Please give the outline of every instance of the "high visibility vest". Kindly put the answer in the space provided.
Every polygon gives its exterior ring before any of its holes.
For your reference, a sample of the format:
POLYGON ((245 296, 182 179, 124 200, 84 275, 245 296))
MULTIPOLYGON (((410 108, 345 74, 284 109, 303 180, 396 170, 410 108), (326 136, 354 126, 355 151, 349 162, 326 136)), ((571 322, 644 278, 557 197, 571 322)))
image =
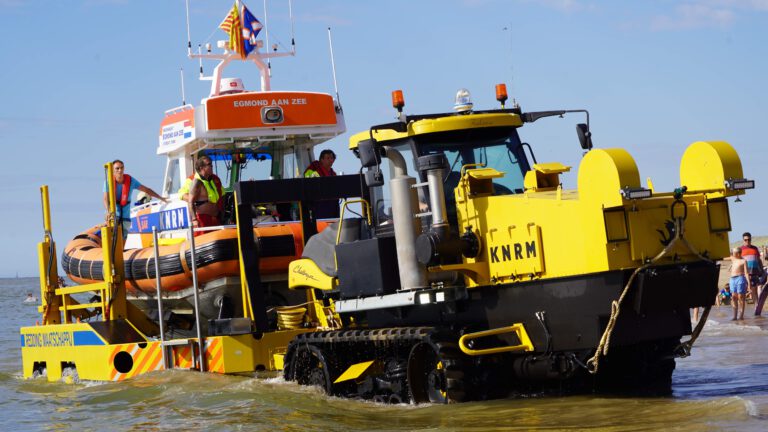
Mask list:
POLYGON ((201 177, 197 172, 194 177, 201 182, 205 188, 208 196, 208 201, 215 204, 223 194, 223 190, 222 185, 220 180, 216 175, 212 176, 211 180, 206 180, 201 177))

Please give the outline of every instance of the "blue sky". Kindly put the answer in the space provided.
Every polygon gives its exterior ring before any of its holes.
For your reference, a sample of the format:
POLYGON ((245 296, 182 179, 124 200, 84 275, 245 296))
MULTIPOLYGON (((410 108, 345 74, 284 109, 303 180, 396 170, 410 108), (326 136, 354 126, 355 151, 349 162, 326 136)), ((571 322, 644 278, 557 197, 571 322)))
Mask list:
MULTIPOLYGON (((757 180, 758 188, 730 207, 735 236, 746 230, 765 235, 766 148, 763 128, 768 98, 768 0, 612 1, 562 0, 391 0, 385 1, 297 0, 293 2, 298 56, 273 61, 273 89, 333 92, 326 28, 332 26, 339 87, 349 132, 326 145, 340 155, 335 168, 349 173, 358 169, 346 149, 348 136, 373 124, 391 121, 390 90, 403 89, 408 114, 450 111, 455 93, 462 86, 472 91, 476 108, 495 108, 493 86, 502 81, 525 111, 588 108, 596 147, 624 147, 635 157, 642 178, 651 177, 657 190, 670 190, 679 184, 679 161, 687 145, 696 140, 727 140, 741 154, 746 176, 757 180)), ((187 101, 196 104, 207 94, 208 83, 197 81, 197 63, 186 58, 186 33, 183 0, 95 0, 39 1, 0 0, 0 138, 4 165, 0 172, 0 225, 6 229, 0 254, 0 277, 36 274, 36 243, 42 239, 39 185, 51 185, 54 235, 60 252, 70 238, 102 219, 102 163, 119 157, 126 162, 127 171, 149 186, 159 190, 165 162, 155 154, 159 124, 165 110, 180 105, 179 67, 185 68, 187 101)), ((575 168, 564 180, 566 188, 575 188, 576 168, 582 155, 572 126, 583 119, 574 116, 564 119, 546 119, 525 127, 520 133, 534 148, 538 161, 560 161, 575 168)), ((192 44, 225 38, 216 28, 231 6, 231 0, 191 0, 192 44)), ((271 43, 290 44, 287 2, 268 0, 271 43)), ((229 75, 240 75, 249 89, 257 86, 258 76, 255 68, 232 68, 229 75)), ((262 18, 263 1, 251 1, 248 8, 262 18)))

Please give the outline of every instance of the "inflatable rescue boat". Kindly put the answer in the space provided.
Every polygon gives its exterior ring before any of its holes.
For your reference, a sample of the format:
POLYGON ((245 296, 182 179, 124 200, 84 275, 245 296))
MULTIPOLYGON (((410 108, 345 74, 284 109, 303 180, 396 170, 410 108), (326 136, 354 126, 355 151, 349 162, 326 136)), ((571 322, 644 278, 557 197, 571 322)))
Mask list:
MULTIPOLYGON (((239 277, 239 271, 237 251, 237 231, 231 227, 203 233, 195 239, 195 250, 198 282, 202 284, 224 277, 239 277)), ((295 222, 268 226, 256 226, 253 230, 259 256, 259 270, 262 275, 276 275, 286 272, 291 261, 301 257, 303 250, 300 223, 295 222)), ((62 266, 66 274, 74 281, 80 284, 96 283, 103 280, 102 266, 103 252, 99 226, 95 226, 78 235, 67 244, 62 255, 62 266)), ((175 292, 193 286, 190 243, 186 238, 172 244, 159 246, 159 258, 160 280, 163 293, 175 292)), ((123 254, 126 286, 129 295, 138 296, 142 293, 152 296, 156 293, 156 279, 154 247, 124 250, 123 254)), ((318 231, 328 226, 327 222, 319 222, 318 231)))

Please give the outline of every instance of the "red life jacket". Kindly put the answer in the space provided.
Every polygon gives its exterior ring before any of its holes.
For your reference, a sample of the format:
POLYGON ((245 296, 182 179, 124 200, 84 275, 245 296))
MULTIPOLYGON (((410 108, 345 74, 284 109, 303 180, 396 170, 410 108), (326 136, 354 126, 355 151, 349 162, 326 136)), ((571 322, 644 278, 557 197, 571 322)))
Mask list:
MULTIPOLYGON (((119 201, 116 202, 119 206, 123 206, 127 205, 130 201, 130 191, 131 177, 127 174, 123 174, 123 180, 120 184, 122 185, 121 195, 119 201)), ((115 192, 117 192, 117 187, 118 183, 115 179, 115 192)))
POLYGON ((304 170, 304 176, 306 176, 307 172, 311 170, 317 172, 320 177, 336 176, 335 171, 331 168, 326 170, 323 165, 318 161, 314 161, 304 170))

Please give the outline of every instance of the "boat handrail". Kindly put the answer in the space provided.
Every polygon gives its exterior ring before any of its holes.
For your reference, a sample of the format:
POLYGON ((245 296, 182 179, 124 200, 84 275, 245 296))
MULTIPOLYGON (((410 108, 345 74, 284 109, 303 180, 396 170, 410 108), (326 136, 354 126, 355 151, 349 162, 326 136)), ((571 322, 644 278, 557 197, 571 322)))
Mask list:
MULTIPOLYGON (((153 198, 151 201, 138 205, 133 206, 132 210, 131 208, 131 212, 143 210, 152 207, 164 204, 162 201, 153 198)), ((167 198, 169 202, 173 201, 174 199, 173 197, 169 196, 167 198)), ((173 195, 178 195, 176 194, 170 194, 173 195)))

